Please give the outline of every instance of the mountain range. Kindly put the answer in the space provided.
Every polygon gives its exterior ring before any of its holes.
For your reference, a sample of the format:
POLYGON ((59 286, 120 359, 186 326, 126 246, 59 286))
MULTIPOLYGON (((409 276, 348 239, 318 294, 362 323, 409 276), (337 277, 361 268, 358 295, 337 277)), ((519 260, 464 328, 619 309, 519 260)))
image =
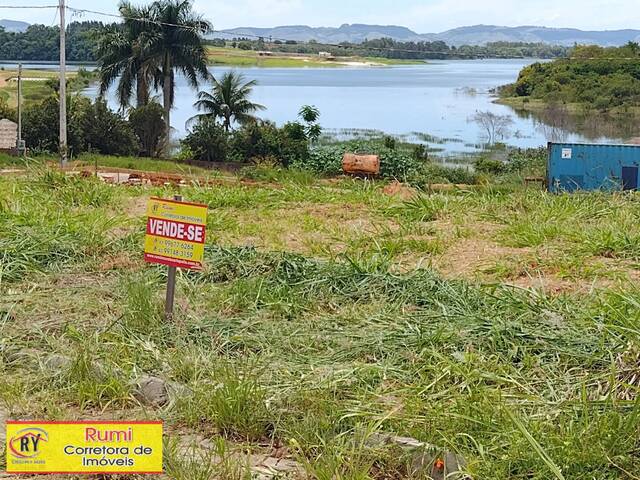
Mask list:
POLYGON ((29 23, 19 21, 4 19, 0 19, 0 27, 2 27, 8 32, 23 32, 29 27, 29 23))
MULTIPOLYGON (((500 41, 509 42, 544 43, 554 45, 571 46, 575 44, 592 44, 604 46, 619 46, 631 41, 640 42, 640 30, 622 30, 588 31, 570 28, 555 28, 535 26, 510 27, 489 25, 464 26, 439 33, 430 33, 420 34, 406 27, 389 25, 344 24, 339 27, 312 27, 304 25, 279 26, 271 28, 239 27, 220 31, 213 34, 211 38, 259 37, 306 42, 313 40, 322 43, 360 43, 369 39, 390 38, 399 41, 443 41, 449 45, 483 45, 487 43, 500 41)), ((2 19, 0 25, 8 32, 23 32, 29 27, 29 23, 14 20, 2 19)))
POLYGON ((576 44, 594 44, 604 46, 619 46, 631 41, 640 41, 640 30, 630 30, 585 31, 571 28, 554 28, 534 26, 509 27, 488 25, 481 25, 461 27, 439 33, 420 34, 401 26, 391 26, 356 24, 345 24, 339 27, 312 27, 304 25, 284 26, 269 28, 239 27, 215 33, 213 37, 226 38, 248 36, 258 36, 267 38, 305 42, 313 40, 322 43, 338 43, 342 42, 359 43, 369 39, 390 38, 399 41, 443 41, 450 45, 482 45, 496 41, 542 43, 569 46, 576 44))

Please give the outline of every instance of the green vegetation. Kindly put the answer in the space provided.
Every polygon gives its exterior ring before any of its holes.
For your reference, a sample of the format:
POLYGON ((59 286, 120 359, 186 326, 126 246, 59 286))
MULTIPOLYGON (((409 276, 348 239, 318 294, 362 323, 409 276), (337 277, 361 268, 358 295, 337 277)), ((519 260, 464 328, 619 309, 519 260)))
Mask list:
POLYGON ((640 46, 633 42, 623 47, 615 48, 606 48, 591 46, 577 46, 571 52, 570 58, 554 61, 550 63, 537 63, 527 67, 522 70, 516 83, 503 87, 500 93, 503 98, 525 99, 521 106, 526 107, 527 100, 540 100, 546 103, 556 103, 573 104, 583 109, 613 110, 624 111, 640 106, 640 46))
MULTIPOLYGON (((40 25, 30 25, 25 32, 7 32, 0 28, 0 60, 45 61, 57 61, 59 57, 59 27, 40 25)), ((73 62, 88 62, 95 61, 95 49, 99 38, 105 31, 105 26, 102 22, 88 21, 74 22, 69 24, 66 31, 67 39, 67 60, 73 62)))
POLYGON ((387 38, 368 40, 358 44, 344 42, 339 45, 327 45, 313 41, 308 42, 280 41, 268 42, 264 39, 258 39, 236 38, 231 41, 217 40, 209 42, 217 48, 230 46, 235 49, 246 52, 255 51, 267 51, 287 54, 310 55, 318 55, 322 52, 326 52, 336 57, 351 57, 370 58, 376 61, 385 60, 394 60, 403 61, 434 59, 501 58, 557 58, 566 56, 570 49, 566 47, 534 43, 521 43, 499 42, 489 43, 483 46, 475 46, 466 45, 458 47, 448 45, 441 41, 402 42, 387 38))
MULTIPOLYGON (((92 103, 88 98, 77 95, 69 98, 68 111, 68 143, 70 151, 76 155, 89 151, 119 155, 133 155, 139 152, 139 141, 130 125, 121 115, 110 110, 102 99, 92 103)), ((59 132, 59 102, 56 97, 51 96, 43 101, 26 107, 23 116, 23 136, 32 154, 43 152, 54 152, 58 150, 59 132)))
MULTIPOLYGON (((59 88, 59 78, 57 72, 52 71, 30 70, 23 70, 23 81, 22 86, 23 104, 29 105, 41 101, 57 92, 59 88)), ((13 70, 4 70, 0 72, 0 101, 2 101, 12 108, 17 107, 17 71, 13 70)), ((76 72, 70 72, 67 79, 67 84, 68 92, 73 93, 78 93, 85 89, 96 78, 94 73, 81 68, 76 72)))
POLYGON ((179 273, 176 319, 168 324, 160 317, 166 268, 147 265, 140 259, 146 199, 153 194, 169 198, 178 189, 113 186, 32 166, 19 177, 0 176, 0 292, 0 416, 16 419, 141 418, 164 419, 169 438, 165 468, 174 479, 246 478, 249 453, 285 457, 298 468, 289 478, 396 479, 427 478, 411 468, 417 457, 393 444, 375 443, 372 434, 387 433, 412 437, 463 456, 472 478, 510 479, 555 478, 631 479, 640 468, 637 440, 640 434, 638 367, 640 351, 640 293, 634 284, 640 257, 640 232, 636 194, 551 195, 534 189, 490 186, 436 193, 413 191, 410 199, 385 193, 387 184, 363 179, 318 180, 292 171, 280 173, 279 183, 268 184, 221 178, 215 188, 195 185, 178 190, 187 199, 210 205, 205 271, 179 273), (135 395, 134 381, 146 373, 168 381, 170 402, 162 406, 142 405, 135 395))
POLYGON ((209 45, 207 49, 209 62, 215 65, 274 68, 302 68, 306 67, 323 68, 332 68, 344 66, 350 63, 369 64, 378 66, 423 63, 419 60, 410 60, 390 59, 378 57, 348 56, 344 54, 333 58, 321 57, 315 53, 301 54, 289 52, 280 52, 276 49, 268 53, 224 46, 209 45))

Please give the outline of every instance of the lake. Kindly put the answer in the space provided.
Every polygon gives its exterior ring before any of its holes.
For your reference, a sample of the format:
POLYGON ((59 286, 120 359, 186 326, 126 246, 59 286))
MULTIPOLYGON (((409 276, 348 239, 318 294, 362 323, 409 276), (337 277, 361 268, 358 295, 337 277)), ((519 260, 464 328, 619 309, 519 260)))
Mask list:
MULTIPOLYGON (((423 65, 383 67, 379 68, 359 67, 318 69, 314 68, 235 68, 248 79, 255 79, 258 83, 252 99, 268 107, 260 116, 280 124, 295 120, 301 105, 312 104, 321 110, 321 124, 325 131, 342 138, 372 135, 379 131, 426 143, 445 154, 472 153, 481 149, 484 141, 480 127, 469 119, 476 111, 490 111, 496 114, 512 116, 513 122, 504 143, 520 147, 533 147, 545 145, 547 141, 602 142, 619 142, 637 134, 636 129, 619 128, 599 116, 592 121, 572 118, 559 120, 517 111, 510 107, 496 104, 489 90, 516 80, 519 72, 523 67, 536 61, 532 59, 493 60, 467 60, 433 61, 423 65)), ((187 84, 184 78, 178 77, 172 123, 179 136, 185 135, 185 122, 196 113, 193 108, 196 93, 187 84)), ((212 74, 219 77, 229 67, 211 67, 212 74)), ((97 96, 97 86, 92 86, 84 92, 91 97, 97 96)), ((25 64, 25 68, 53 68, 42 64, 25 64)), ((117 108, 112 92, 109 96, 110 105, 117 108)))

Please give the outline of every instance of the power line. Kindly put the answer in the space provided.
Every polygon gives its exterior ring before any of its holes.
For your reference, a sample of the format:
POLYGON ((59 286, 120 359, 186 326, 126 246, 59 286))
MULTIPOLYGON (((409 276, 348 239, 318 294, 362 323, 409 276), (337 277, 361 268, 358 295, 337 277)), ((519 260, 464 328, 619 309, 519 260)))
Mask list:
POLYGON ((41 6, 43 5, 33 6, 25 6, 19 5, 21 6, 13 5, 0 5, 0 9, 45 9, 58 8, 58 5, 47 5, 41 6))

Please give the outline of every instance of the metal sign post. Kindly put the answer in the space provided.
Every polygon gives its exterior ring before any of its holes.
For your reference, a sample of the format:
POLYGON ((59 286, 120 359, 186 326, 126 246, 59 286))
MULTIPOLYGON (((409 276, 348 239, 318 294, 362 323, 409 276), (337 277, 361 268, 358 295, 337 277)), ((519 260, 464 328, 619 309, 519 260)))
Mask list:
POLYGON ((65 17, 66 9, 65 0, 59 0, 60 30, 60 41, 59 94, 59 143, 60 165, 63 169, 67 163, 67 122, 66 99, 66 28, 65 17))
MULTIPOLYGON (((166 293, 165 306, 165 320, 169 321, 173 321, 174 300, 175 296, 175 287, 176 281, 177 267, 173 266, 168 266, 168 272, 166 293)), ((174 195, 174 201, 182 202, 183 198, 181 195, 174 195)))
POLYGON ((168 266, 168 273, 165 308, 165 320, 172 320, 174 307, 177 268, 201 270, 203 266, 204 249, 206 230, 207 206, 188 202, 184 202, 181 195, 175 195, 172 200, 156 198, 150 198, 147 210, 147 229, 145 239, 145 261, 168 266))

